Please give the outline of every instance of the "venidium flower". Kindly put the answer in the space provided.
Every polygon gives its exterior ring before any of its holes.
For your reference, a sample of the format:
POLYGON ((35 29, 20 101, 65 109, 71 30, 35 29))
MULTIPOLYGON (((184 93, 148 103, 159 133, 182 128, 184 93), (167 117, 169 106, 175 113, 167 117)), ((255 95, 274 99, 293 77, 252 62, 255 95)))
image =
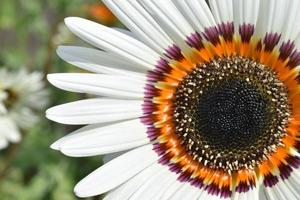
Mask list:
POLYGON ((45 105, 47 101, 46 97, 47 93, 44 88, 44 84, 42 81, 43 77, 41 73, 36 72, 30 73, 25 70, 13 71, 9 71, 4 68, 0 70, 0 149, 5 148, 9 142, 15 143, 20 141, 21 137, 21 131, 25 131, 31 127, 37 122, 38 118, 37 111, 40 111, 45 105))
POLYGON ((101 155, 130 150, 102 166, 81 181, 75 188, 76 194, 81 197, 92 196, 109 192, 105 199, 235 199, 268 199, 295 200, 300 198, 299 187, 300 178, 299 139, 300 110, 299 79, 300 54, 298 50, 300 30, 299 18, 300 1, 264 0, 211 0, 209 4, 202 0, 103 0, 106 4, 132 32, 115 30, 78 17, 72 17, 65 20, 67 26, 78 36, 98 49, 78 47, 60 47, 57 52, 63 59, 79 67, 94 73, 70 74, 53 74, 48 76, 49 81, 57 87, 68 91, 92 94, 100 97, 66 104, 49 109, 46 116, 52 120, 67 124, 90 124, 57 141, 52 147, 67 155, 76 157, 101 155))

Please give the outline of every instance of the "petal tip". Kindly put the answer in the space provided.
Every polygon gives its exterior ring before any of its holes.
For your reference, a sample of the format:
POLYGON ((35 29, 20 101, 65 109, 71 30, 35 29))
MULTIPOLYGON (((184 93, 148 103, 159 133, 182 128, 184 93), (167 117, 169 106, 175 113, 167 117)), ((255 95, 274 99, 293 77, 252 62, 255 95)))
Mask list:
POLYGON ((59 150, 60 148, 60 140, 57 141, 52 144, 51 144, 50 148, 54 150, 59 150))

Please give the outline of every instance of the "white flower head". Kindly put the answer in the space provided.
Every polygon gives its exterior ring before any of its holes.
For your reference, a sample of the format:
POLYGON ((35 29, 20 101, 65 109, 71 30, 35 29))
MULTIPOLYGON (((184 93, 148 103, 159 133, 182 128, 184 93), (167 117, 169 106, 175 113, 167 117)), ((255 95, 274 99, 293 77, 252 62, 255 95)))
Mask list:
POLYGON ((96 48, 61 46, 57 51, 60 58, 92 73, 49 74, 48 80, 57 87, 68 91, 95 95, 96 98, 69 103, 52 108, 47 111, 47 117, 56 122, 74 125, 88 125, 55 142, 51 147, 69 156, 80 157, 126 152, 97 169, 77 184, 74 190, 79 197, 93 196, 108 192, 106 199, 172 199, 205 200, 209 199, 260 200, 272 199, 295 200, 300 199, 300 140, 300 66, 300 23, 300 0, 210 0, 209 4, 203 0, 103 0, 113 12, 131 31, 112 29, 87 20, 76 17, 66 18, 65 23, 72 32, 96 48))
POLYGON ((25 70, 15 71, 17 72, 9 71, 4 68, 0 70, 0 148, 3 148, 7 146, 9 142, 19 142, 21 138, 21 130, 25 130, 31 127, 37 122, 38 118, 37 112, 42 110, 45 106, 47 102, 47 92, 44 88, 44 84, 42 80, 43 77, 41 73, 36 72, 30 73, 25 70))

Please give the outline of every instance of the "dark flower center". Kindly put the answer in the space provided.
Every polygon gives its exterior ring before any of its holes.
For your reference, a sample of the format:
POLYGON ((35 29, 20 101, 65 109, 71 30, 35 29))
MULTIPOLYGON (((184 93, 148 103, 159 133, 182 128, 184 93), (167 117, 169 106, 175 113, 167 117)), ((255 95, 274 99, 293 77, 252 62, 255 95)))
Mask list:
POLYGON ((212 146, 215 146, 223 150, 239 148, 245 148, 253 144, 271 123, 271 118, 274 114, 272 110, 268 108, 269 101, 259 90, 259 89, 243 80, 232 79, 227 81, 221 82, 218 86, 213 86, 203 94, 199 100, 195 114, 196 120, 196 126, 205 140, 212 146))
POLYGON ((274 151, 281 142, 281 140, 286 133, 285 129, 289 118, 290 112, 287 91, 283 83, 279 81, 276 74, 270 68, 252 60, 240 57, 229 57, 217 59, 209 63, 200 65, 194 70, 187 75, 177 88, 176 97, 174 100, 174 116, 175 132, 180 138, 185 149, 196 159, 205 165, 208 165, 213 168, 221 168, 230 172, 234 170, 238 170, 242 168, 249 168, 253 169, 265 156, 274 151))
POLYGON ((6 92, 7 96, 8 97, 4 100, 4 104, 7 109, 8 109, 12 108, 15 103, 18 99, 18 95, 13 91, 14 90, 8 89, 3 90, 6 92))

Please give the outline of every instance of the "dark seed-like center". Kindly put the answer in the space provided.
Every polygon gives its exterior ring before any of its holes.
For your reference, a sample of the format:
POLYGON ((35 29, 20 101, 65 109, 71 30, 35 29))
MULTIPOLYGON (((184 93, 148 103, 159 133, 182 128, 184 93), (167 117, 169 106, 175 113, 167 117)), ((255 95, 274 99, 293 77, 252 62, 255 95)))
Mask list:
POLYGON ((220 168, 230 172, 244 168, 253 168, 260 162, 280 144, 283 137, 286 133, 285 129, 288 122, 290 111, 286 89, 283 83, 277 79, 276 75, 270 68, 252 60, 240 57, 230 57, 217 59, 209 63, 200 65, 188 75, 184 79, 177 88, 176 97, 174 100, 174 115, 175 133, 180 137, 182 144, 191 155, 197 160, 203 164, 215 168, 220 168))
POLYGON ((16 93, 12 90, 8 89, 5 89, 4 92, 6 92, 7 96, 7 97, 4 101, 4 106, 8 109, 10 109, 12 106, 13 108, 13 106, 18 99, 18 97, 16 93))
POLYGON ((230 79, 210 88, 204 93, 202 95, 196 107, 196 126, 205 140, 212 146, 214 146, 224 150, 229 150, 239 148, 245 148, 253 144, 271 123, 271 117, 275 115, 268 107, 269 100, 253 85, 248 83, 245 81, 237 79, 230 79))

